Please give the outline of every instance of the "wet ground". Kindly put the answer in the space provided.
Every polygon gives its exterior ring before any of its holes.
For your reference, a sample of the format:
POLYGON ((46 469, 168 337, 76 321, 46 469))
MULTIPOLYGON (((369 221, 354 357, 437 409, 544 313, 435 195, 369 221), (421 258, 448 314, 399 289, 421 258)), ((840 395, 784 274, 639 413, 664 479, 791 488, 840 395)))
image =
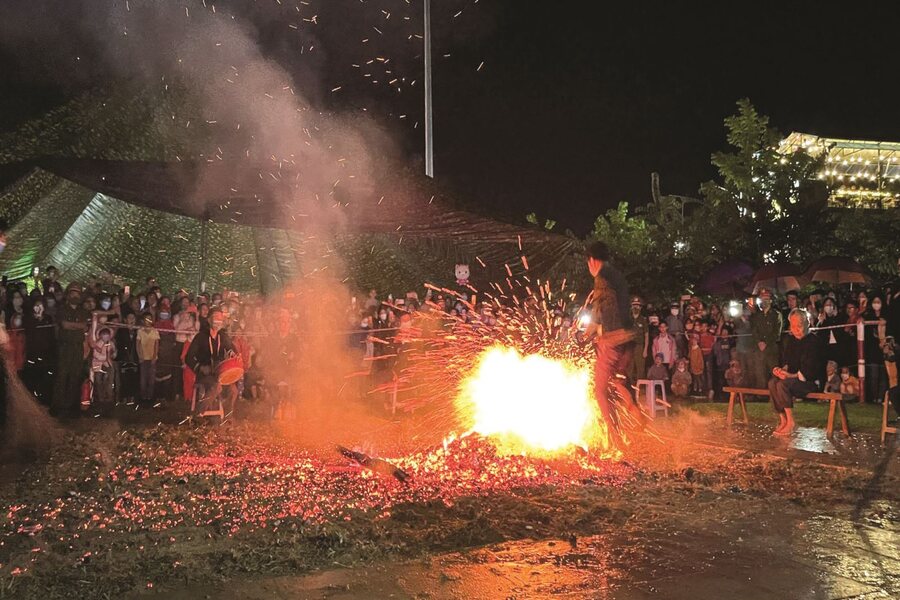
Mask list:
MULTIPOLYGON (((504 542, 441 553, 429 553, 411 560, 378 560, 368 564, 343 565, 339 559, 327 568, 302 576, 236 578, 217 585, 187 586, 164 592, 167 598, 279 599, 296 598, 349 599, 388 598, 602 598, 626 600, 652 598, 706 600, 729 598, 853 599, 900 598, 900 509, 897 485, 898 462, 894 446, 882 447, 873 436, 827 439, 822 430, 802 428, 790 439, 772 438, 767 427, 753 425, 728 433, 709 421, 684 418, 657 431, 663 443, 637 440, 631 458, 645 469, 634 483, 621 489, 585 488, 570 491, 564 502, 594 518, 576 531, 553 531, 536 515, 533 525, 523 525, 504 542)), ((547 513, 561 508, 548 500, 547 513)))

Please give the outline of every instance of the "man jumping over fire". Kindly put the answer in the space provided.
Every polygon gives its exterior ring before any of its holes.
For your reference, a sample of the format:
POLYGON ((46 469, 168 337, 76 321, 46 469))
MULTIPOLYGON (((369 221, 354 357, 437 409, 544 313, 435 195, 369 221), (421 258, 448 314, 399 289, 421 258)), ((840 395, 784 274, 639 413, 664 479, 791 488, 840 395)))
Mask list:
POLYGON ((596 352, 596 360, 594 372, 594 392, 603 418, 611 435, 617 443, 621 441, 620 420, 609 401, 608 386, 611 381, 619 390, 621 398, 631 404, 631 394, 618 376, 627 372, 634 350, 633 333, 628 326, 628 315, 625 310, 629 300, 627 283, 623 275, 609 262, 610 256, 609 248, 602 242, 596 241, 587 248, 587 267, 594 280, 594 287, 588 300, 591 307, 590 322, 581 337, 584 342, 592 341, 596 352))

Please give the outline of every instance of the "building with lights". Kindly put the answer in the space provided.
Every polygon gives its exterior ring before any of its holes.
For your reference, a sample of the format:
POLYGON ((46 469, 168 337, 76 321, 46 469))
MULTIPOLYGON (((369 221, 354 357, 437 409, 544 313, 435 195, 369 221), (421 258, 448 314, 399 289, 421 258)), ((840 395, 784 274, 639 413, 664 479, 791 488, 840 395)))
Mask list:
POLYGON ((826 181, 831 189, 829 205, 834 207, 880 209, 900 208, 900 143, 825 138, 810 134, 794 132, 782 141, 780 150, 785 153, 803 150, 815 156, 825 154, 824 169, 818 175, 819 179, 826 181))

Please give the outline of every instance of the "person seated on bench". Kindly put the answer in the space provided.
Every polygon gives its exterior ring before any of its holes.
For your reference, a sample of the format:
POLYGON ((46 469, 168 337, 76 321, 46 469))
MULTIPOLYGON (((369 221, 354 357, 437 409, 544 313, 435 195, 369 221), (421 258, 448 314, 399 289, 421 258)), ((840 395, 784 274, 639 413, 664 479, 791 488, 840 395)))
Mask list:
POLYGON ((818 357, 818 343, 814 336, 809 334, 809 321, 805 311, 801 309, 793 309, 789 316, 790 335, 785 338, 783 366, 774 368, 772 372, 773 376, 767 384, 774 407, 779 416, 779 426, 774 430, 774 435, 790 435, 796 427, 792 412, 794 397, 802 398, 818 390, 818 385, 815 378, 820 368, 818 357))
POLYGON ((225 321, 225 315, 221 308, 215 306, 208 315, 208 327, 204 327, 193 339, 186 354, 185 362, 197 376, 197 383, 203 390, 202 397, 205 402, 216 399, 222 391, 216 369, 218 365, 234 351, 234 346, 226 333, 222 331, 225 321))

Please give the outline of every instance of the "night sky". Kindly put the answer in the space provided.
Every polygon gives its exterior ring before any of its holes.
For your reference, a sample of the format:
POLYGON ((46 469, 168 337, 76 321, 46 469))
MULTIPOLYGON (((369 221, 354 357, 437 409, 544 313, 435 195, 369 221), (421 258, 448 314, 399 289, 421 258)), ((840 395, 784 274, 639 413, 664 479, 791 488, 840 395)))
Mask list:
MULTIPOLYGON (((663 192, 696 196, 699 183, 713 177, 709 154, 725 148, 723 118, 734 112, 735 101, 746 96, 785 133, 796 130, 836 137, 900 141, 895 45, 900 13, 885 3, 841 4, 834 10, 817 3, 680 3, 580 3, 510 0, 435 0, 436 174, 441 181, 492 212, 519 217, 534 210, 583 235, 596 215, 623 200, 637 205, 649 201, 650 171, 660 172, 663 192)), ((350 64, 358 58, 360 32, 369 31, 383 9, 418 14, 403 1, 335 2, 322 10, 318 33, 327 54, 317 68, 322 107, 335 110, 367 109, 389 133, 410 165, 421 161, 421 126, 414 128, 421 99, 421 86, 394 93, 387 88, 356 83, 350 64)), ((33 62, 34 46, 24 51, 20 41, 0 40, 0 129, 7 130, 93 85, 122 75, 104 74, 102 63, 82 73, 40 68, 33 62)), ((399 41, 391 50, 408 77, 421 76, 417 55, 399 41)), ((284 56, 278 25, 259 28, 261 45, 277 60, 284 56)), ((65 62, 53 52, 73 52, 42 40, 38 20, 33 38, 47 47, 43 62, 65 62)))

